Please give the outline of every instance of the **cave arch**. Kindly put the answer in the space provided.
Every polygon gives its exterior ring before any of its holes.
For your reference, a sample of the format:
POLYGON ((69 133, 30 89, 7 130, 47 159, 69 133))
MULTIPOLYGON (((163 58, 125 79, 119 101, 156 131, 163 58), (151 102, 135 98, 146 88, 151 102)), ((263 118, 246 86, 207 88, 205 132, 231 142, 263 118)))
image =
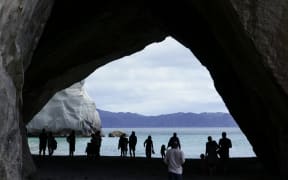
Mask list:
POLYGON ((216 91, 210 75, 206 68, 202 66, 190 50, 186 48, 174 39, 170 37, 166 37, 162 42, 157 43, 153 43, 147 46, 141 51, 109 63, 99 68, 91 74, 85 80, 85 86, 88 93, 95 101, 99 109, 115 112, 129 112, 138 113, 144 115, 156 115, 180 112, 192 112, 196 113, 209 112, 226 112, 228 111, 220 96, 216 91))
POLYGON ((84 78, 95 69, 111 61, 140 50, 150 43, 162 41, 168 34, 191 50, 209 71, 214 81, 216 89, 223 99, 230 112, 252 145, 256 154, 266 165, 275 170, 279 168, 283 173, 288 167, 287 145, 286 141, 288 112, 286 110, 288 106, 287 94, 284 87, 280 84, 266 58, 265 54, 255 45, 255 41, 247 31, 235 9, 237 2, 233 4, 229 1, 190 1, 182 1, 176 4, 162 1, 157 2, 141 1, 130 3, 111 1, 98 3, 78 4, 66 1, 56 1, 49 20, 33 56, 30 64, 25 71, 25 81, 23 90, 24 110, 24 120, 26 124, 31 118, 49 99, 55 92, 68 86, 84 78), (267 143, 271 148, 267 149, 267 143))

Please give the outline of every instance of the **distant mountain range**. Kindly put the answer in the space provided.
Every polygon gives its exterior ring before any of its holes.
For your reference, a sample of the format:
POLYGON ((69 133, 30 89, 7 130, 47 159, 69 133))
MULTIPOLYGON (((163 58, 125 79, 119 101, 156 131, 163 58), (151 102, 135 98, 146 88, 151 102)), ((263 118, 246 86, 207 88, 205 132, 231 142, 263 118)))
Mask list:
POLYGON ((102 124, 102 127, 107 128, 112 128, 147 127, 236 127, 238 126, 232 117, 229 113, 223 113, 219 112, 213 113, 205 113, 207 112, 196 114, 198 113, 181 113, 183 112, 154 116, 146 116, 134 113, 126 112, 111 112, 98 109, 97 110, 99 113, 102 124))

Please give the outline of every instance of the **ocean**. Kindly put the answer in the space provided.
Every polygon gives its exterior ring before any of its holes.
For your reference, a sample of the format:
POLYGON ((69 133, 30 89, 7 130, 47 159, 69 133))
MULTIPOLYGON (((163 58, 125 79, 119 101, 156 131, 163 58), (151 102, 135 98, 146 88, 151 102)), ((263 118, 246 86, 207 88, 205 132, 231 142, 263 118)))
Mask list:
MULTIPOLYGON (((136 157, 145 157, 145 150, 143 144, 148 135, 151 135, 153 141, 155 153, 151 157, 161 157, 160 152, 160 148, 163 143, 166 147, 170 137, 172 136, 173 132, 176 132, 180 140, 181 144, 181 148, 184 152, 186 158, 199 158, 200 154, 205 152, 205 145, 207 141, 207 137, 210 136, 217 142, 221 138, 221 134, 224 130, 227 134, 227 137, 231 139, 232 143, 232 147, 230 150, 230 157, 255 157, 255 155, 250 144, 245 136, 239 128, 223 128, 219 127, 215 128, 180 128, 174 127, 176 128, 102 128, 102 132, 106 136, 102 138, 102 143, 101 147, 100 154, 104 156, 120 156, 120 150, 118 150, 118 142, 119 138, 115 137, 108 137, 109 132, 117 130, 124 132, 129 135, 130 135, 132 131, 135 131, 138 140, 136 147, 136 157)), ((57 137, 56 139, 58 143, 57 149, 55 150, 54 155, 69 155, 69 147, 65 137, 57 137)), ((90 137, 76 137, 76 144, 75 155, 85 155, 86 144, 90 141, 90 137)), ((28 140, 29 146, 32 154, 39 154, 39 139, 36 137, 29 137, 28 140)), ((46 150, 46 154, 48 154, 48 150, 46 150)))

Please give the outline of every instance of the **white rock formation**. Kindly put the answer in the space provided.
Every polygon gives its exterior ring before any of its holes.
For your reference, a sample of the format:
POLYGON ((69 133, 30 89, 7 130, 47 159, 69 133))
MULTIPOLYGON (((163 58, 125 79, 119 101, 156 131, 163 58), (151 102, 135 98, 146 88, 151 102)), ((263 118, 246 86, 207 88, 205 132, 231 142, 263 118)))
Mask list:
POLYGON ((88 95, 83 87, 84 81, 75 84, 70 87, 55 94, 53 97, 44 107, 32 120, 27 126, 28 133, 34 134, 39 133, 44 127, 48 131, 50 131, 58 135, 67 135, 72 129, 76 131, 77 134, 85 135, 89 135, 97 130, 101 130, 101 121, 94 102, 88 95))

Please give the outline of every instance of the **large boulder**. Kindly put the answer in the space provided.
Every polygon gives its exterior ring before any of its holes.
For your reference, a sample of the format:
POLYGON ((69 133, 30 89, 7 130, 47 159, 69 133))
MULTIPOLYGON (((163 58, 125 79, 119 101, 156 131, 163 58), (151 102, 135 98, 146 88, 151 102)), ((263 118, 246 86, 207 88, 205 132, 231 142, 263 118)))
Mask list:
POLYGON ((94 102, 89 96, 86 91, 84 87, 84 81, 81 81, 55 94, 43 108, 32 120, 27 126, 28 133, 31 135, 38 135, 41 131, 44 128, 55 135, 61 136, 69 134, 71 130, 75 130, 76 134, 85 136, 89 136, 97 131, 101 130, 101 121, 94 102))

